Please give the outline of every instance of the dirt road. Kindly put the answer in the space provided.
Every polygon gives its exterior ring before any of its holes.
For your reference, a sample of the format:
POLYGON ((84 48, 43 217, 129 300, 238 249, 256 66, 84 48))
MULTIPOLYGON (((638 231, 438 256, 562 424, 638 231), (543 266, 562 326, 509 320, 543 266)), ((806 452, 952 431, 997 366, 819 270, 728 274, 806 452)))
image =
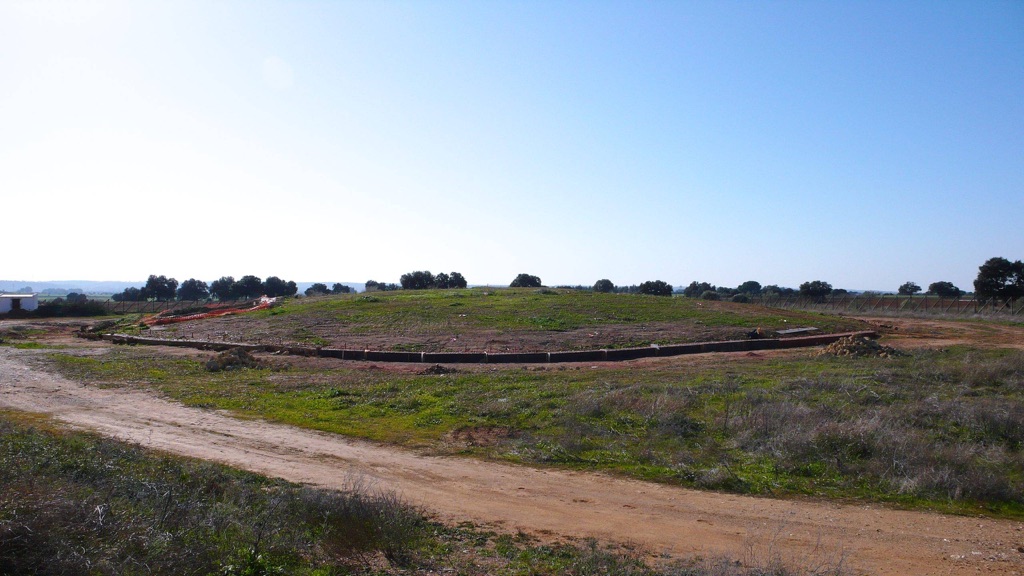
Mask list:
POLYGON ((465 520, 533 533, 578 536, 638 544, 653 554, 685 555, 742 554, 751 543, 796 560, 835 554, 844 554, 850 567, 871 574, 1024 574, 1024 523, 891 510, 879 507, 776 500, 696 491, 594 474, 545 470, 458 458, 422 456, 409 451, 253 420, 242 420, 216 412, 184 407, 141 391, 96 389, 41 370, 31 358, 39 352, 0 347, 0 406, 49 414, 69 424, 157 449, 217 461, 277 477, 327 487, 341 487, 358 475, 382 488, 393 489, 447 522, 465 520))

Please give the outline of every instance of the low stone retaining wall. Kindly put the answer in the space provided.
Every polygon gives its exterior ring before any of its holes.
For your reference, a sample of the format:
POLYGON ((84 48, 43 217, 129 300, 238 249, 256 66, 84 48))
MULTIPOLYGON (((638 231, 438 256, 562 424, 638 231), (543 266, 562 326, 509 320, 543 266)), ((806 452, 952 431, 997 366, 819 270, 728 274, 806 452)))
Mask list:
POLYGON ((78 333, 80 337, 110 341, 117 344, 183 347, 217 351, 239 348, 252 352, 284 353, 292 355, 366 361, 444 364, 484 363, 488 364, 525 363, 546 363, 622 361, 653 357, 666 357, 700 353, 768 350, 827 345, 847 336, 879 337, 873 330, 788 338, 740 340, 616 349, 517 353, 486 353, 377 351, 219 342, 149 338, 118 334, 100 334, 78 333))

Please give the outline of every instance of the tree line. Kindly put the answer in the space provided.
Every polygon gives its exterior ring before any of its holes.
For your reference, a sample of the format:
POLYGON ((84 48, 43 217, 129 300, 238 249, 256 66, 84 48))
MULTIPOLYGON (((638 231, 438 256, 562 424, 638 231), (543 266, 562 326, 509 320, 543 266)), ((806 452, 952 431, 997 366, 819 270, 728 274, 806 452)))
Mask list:
MULTIPOLYGON (((236 280, 231 276, 225 276, 210 283, 191 278, 179 284, 174 278, 151 275, 143 288, 130 287, 112 297, 115 301, 176 300, 191 301, 209 299, 228 300, 256 298, 264 295, 272 297, 292 296, 297 293, 296 283, 273 276, 263 280, 256 276, 248 275, 236 280)), ((708 300, 730 300, 734 302, 749 302, 753 297, 774 296, 797 296, 818 301, 848 293, 846 289, 836 288, 824 280, 805 281, 797 289, 772 285, 763 286, 757 281, 749 280, 734 288, 714 285, 704 281, 694 281, 679 290, 663 280, 646 281, 638 285, 618 286, 604 277, 591 286, 563 286, 559 287, 606 293, 634 293, 661 296, 679 295, 708 300)), ((994 256, 981 265, 974 286, 975 297, 981 301, 1008 301, 1024 297, 1024 263, 994 256)), ((386 283, 369 280, 365 281, 366 291, 382 291, 467 288, 467 279, 459 272, 433 274, 429 271, 414 271, 402 275, 398 283, 386 283)), ((925 294, 946 298, 959 298, 966 292, 947 280, 930 283, 925 294)), ((329 289, 325 283, 315 283, 304 292, 308 296, 352 293, 353 288, 337 282, 329 289)), ((513 288, 543 288, 541 277, 521 272, 508 285, 513 288)), ((923 290, 916 282, 908 281, 898 287, 897 294, 907 296, 919 295, 923 290)), ((84 299, 84 295, 68 294, 68 300, 84 299)))
POLYGON ((204 281, 191 278, 179 284, 176 279, 164 276, 150 275, 146 283, 142 288, 130 287, 111 297, 115 301, 146 301, 150 300, 165 301, 177 300, 186 301, 194 301, 211 299, 224 300, 253 299, 263 296, 274 297, 283 297, 295 295, 298 291, 297 284, 293 281, 286 281, 272 275, 265 280, 253 275, 246 275, 237 280, 230 276, 224 276, 208 284, 204 281))

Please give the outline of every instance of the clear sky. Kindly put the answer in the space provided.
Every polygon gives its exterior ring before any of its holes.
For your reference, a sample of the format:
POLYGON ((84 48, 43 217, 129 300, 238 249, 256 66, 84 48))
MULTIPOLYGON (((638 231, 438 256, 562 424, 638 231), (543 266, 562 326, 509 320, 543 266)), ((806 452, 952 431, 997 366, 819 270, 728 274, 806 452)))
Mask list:
POLYGON ((620 285, 659 279, 681 286, 695 279, 729 287, 750 279, 789 287, 817 278, 848 289, 894 290, 905 281, 950 281, 967 290, 988 257, 1024 258, 1024 1, 686 2, 597 1, 323 2, 0 2, 0 239, 9 245, 0 257, 0 279, 143 280, 150 274, 211 280, 223 275, 274 275, 298 281, 396 281, 411 270, 460 271, 471 284, 508 284, 520 271, 540 276, 546 284, 588 284, 605 277, 620 285))

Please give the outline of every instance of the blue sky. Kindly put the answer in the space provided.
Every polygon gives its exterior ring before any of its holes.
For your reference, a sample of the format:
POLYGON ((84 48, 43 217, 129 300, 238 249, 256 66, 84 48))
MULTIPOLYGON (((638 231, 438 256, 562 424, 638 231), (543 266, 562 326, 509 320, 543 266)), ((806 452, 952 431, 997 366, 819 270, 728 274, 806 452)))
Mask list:
POLYGON ((790 286, 818 278, 846 288, 893 290, 908 279, 923 285, 945 279, 969 290, 979 265, 991 256, 1024 257, 1024 2, 0 2, 0 238, 31 249, 8 251, 0 262, 0 279, 138 280, 154 274, 211 280, 222 275, 275 275, 299 281, 395 281, 408 270, 461 271, 472 284, 506 284, 520 272, 538 275, 548 284, 591 284, 601 277, 626 285, 658 278, 680 286, 696 279, 730 287, 749 279, 790 286))

